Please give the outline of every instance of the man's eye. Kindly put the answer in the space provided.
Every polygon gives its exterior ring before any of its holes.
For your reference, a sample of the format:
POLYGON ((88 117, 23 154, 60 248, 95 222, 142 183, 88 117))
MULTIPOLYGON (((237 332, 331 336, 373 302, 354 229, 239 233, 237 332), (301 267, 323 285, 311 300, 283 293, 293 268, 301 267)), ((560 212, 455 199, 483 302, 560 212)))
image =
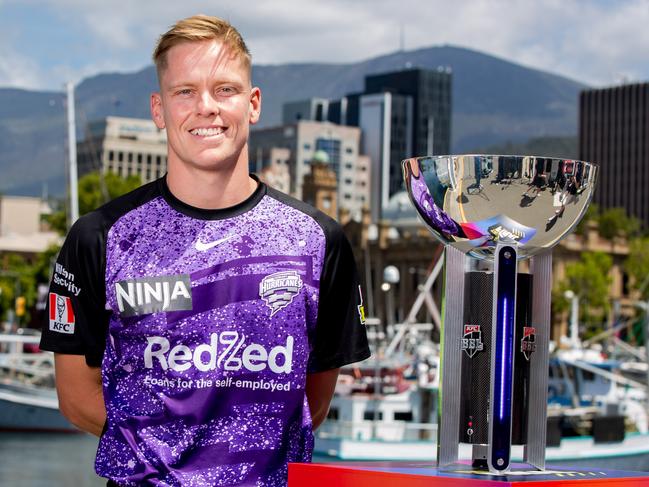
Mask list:
POLYGON ((180 95, 187 95, 191 94, 191 90, 189 89, 184 89, 177 91, 177 94, 180 95))
POLYGON ((236 89, 234 87, 230 86, 222 86, 224 87, 219 87, 217 91, 220 94, 227 95, 231 95, 236 93, 236 89))

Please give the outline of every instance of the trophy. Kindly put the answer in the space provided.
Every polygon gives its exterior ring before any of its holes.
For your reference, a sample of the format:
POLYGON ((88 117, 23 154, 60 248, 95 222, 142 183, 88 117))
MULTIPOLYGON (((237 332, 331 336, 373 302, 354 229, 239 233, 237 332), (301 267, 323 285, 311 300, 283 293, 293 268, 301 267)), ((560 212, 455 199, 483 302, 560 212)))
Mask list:
POLYGON ((459 461, 459 443, 470 445, 473 467, 504 475, 511 467, 512 445, 523 445, 523 461, 535 469, 544 470, 545 463, 552 257, 551 249, 572 230, 584 215, 592 198, 597 170, 594 164, 575 160, 530 156, 478 155, 454 155, 406 159, 402 164, 407 191, 419 215, 435 237, 445 245, 445 276, 442 337, 440 408, 437 459, 439 468, 450 468, 459 461))

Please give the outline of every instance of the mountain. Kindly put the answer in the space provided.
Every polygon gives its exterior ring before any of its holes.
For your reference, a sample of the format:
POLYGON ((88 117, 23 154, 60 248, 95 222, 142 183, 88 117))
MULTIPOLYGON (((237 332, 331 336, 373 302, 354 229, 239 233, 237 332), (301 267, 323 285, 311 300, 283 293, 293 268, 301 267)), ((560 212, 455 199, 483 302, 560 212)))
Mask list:
MULTIPOLYGON (((577 131, 577 113, 578 93, 587 86, 559 76, 522 66, 482 53, 459 47, 443 46, 393 53, 356 63, 340 64, 313 63, 307 64, 260 65, 253 67, 253 81, 263 92, 261 127, 280 124, 282 103, 313 97, 338 98, 348 93, 363 91, 365 75, 416 67, 435 69, 441 66, 450 67, 453 73, 453 109, 452 146, 455 153, 506 142, 520 143, 534 137, 555 136, 574 136, 577 131)), ((65 186, 64 166, 66 135, 64 97, 63 93, 0 89, 0 192, 19 194, 40 194, 46 182, 51 194, 63 194, 65 186)), ((76 87, 78 137, 82 137, 86 122, 110 115, 149 118, 149 93, 157 87, 155 68, 151 66, 137 72, 101 74, 84 80, 76 87)))
POLYGON ((579 159, 578 140, 578 136, 547 136, 545 137, 535 137, 523 142, 516 143, 509 141, 484 148, 477 148, 466 152, 481 154, 518 154, 542 156, 573 159, 579 159))

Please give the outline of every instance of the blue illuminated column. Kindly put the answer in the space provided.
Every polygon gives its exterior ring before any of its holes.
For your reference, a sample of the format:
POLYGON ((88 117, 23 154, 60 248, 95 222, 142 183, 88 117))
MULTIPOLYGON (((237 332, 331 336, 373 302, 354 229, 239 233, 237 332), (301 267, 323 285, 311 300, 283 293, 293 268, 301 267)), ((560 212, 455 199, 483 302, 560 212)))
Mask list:
POLYGON ((490 471, 502 473, 509 469, 511 453, 512 409, 513 383, 514 349, 517 272, 517 253, 514 245, 501 243, 496 248, 494 263, 494 290, 492 338, 491 373, 492 381, 490 395, 489 422, 489 442, 487 463, 490 471))

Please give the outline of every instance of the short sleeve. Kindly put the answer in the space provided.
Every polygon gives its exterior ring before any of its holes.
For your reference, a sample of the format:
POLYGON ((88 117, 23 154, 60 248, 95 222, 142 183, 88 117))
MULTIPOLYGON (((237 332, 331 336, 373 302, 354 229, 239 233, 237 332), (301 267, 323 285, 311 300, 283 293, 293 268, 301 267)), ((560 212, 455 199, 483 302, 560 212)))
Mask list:
POLYGON ((313 347, 309 360, 308 373, 325 371, 363 360, 370 356, 365 325, 365 315, 363 299, 356 266, 351 247, 341 228, 337 226, 330 233, 327 239, 324 263, 320 281, 318 312, 313 347))
POLYGON ((46 310, 46 319, 42 330, 41 349, 65 354, 84 355, 89 366, 100 366, 104 350, 110 312, 106 310, 104 269, 105 265, 105 233, 98 213, 90 213, 77 221, 70 230, 55 263, 49 289, 46 310))

